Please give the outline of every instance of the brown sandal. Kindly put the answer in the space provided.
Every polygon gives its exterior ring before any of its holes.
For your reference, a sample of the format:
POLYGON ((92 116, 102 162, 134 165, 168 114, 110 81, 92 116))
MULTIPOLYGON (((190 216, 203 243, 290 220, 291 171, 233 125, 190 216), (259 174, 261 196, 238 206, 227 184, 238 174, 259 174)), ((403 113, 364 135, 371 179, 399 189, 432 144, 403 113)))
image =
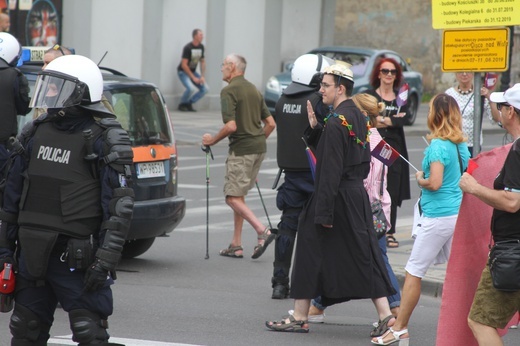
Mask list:
POLYGON ((243 258, 243 254, 237 254, 238 251, 243 251, 243 248, 240 246, 232 246, 232 244, 230 244, 228 248, 224 249, 219 252, 220 255, 223 256, 235 258, 243 258))
POLYGON ((309 328, 308 321, 303 321, 297 320, 296 321, 292 314, 279 321, 266 321, 265 324, 268 329, 275 331, 287 332, 304 333, 309 333, 309 328), (285 320, 285 318, 289 319, 288 324, 285 320))
MULTIPOLYGON (((394 320, 396 316, 390 315, 388 316, 382 320, 378 320, 378 325, 370 332, 370 336, 373 337, 377 337, 381 336, 387 332, 390 327, 388 324, 393 318, 394 320)), ((395 324, 395 319, 394 322, 395 324)))
POLYGON ((393 235, 387 235, 386 237, 387 243, 387 247, 390 248, 395 248, 399 247, 399 243, 393 235))
POLYGON ((270 231, 269 228, 265 228, 265 229, 262 234, 258 236, 257 240, 264 240, 264 244, 259 244, 255 246, 253 254, 251 258, 256 259, 260 257, 264 252, 268 245, 275 239, 276 235, 273 233, 268 234, 266 233, 270 231))

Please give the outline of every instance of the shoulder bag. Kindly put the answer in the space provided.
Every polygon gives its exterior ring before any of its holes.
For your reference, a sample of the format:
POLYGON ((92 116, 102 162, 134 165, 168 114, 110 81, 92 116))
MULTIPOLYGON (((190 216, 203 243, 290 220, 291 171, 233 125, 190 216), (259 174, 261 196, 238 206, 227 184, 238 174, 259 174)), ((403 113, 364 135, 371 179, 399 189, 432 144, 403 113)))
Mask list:
POLYGON ((382 199, 384 190, 384 174, 385 166, 383 165, 381 176, 381 180, 379 198, 375 200, 375 201, 371 203, 371 207, 373 219, 374 228, 378 240, 385 236, 388 225, 388 222, 384 213, 382 203, 382 199))
POLYGON ((496 242, 491 248, 491 239, 490 242, 490 249, 488 262, 493 285, 497 290, 509 292, 520 291, 520 240, 511 240, 496 242))

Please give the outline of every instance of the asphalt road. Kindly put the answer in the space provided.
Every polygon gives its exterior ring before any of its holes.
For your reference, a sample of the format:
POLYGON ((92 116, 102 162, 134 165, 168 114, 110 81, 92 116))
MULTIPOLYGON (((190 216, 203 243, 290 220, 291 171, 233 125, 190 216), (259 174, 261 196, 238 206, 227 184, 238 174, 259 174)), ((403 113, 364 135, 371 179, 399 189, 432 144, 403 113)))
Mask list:
MULTIPOLYGON (((187 198, 187 213, 179 227, 168 237, 158 238, 150 250, 138 258, 123 260, 119 267, 118 280, 114 286, 115 310, 109 321, 112 341, 130 346, 209 345, 369 345, 371 325, 377 318, 373 305, 369 300, 355 301, 331 307, 326 311, 326 324, 312 325, 310 334, 274 333, 263 327, 266 320, 279 318, 292 308, 292 300, 270 300, 273 254, 271 246, 260 259, 252 260, 250 256, 256 243, 256 235, 247 223, 243 232, 244 259, 234 259, 218 256, 218 251, 228 245, 232 234, 232 212, 224 202, 222 191, 225 157, 228 149, 225 142, 213 148, 215 160, 210 162, 210 185, 206 185, 206 158, 199 145, 201 136, 206 131, 215 133, 220 126, 220 116, 216 113, 202 113, 190 114, 173 112, 172 116, 177 136, 179 157, 179 192, 187 198), (207 238, 209 241, 209 259, 205 259, 207 238), (208 220, 206 204, 210 204, 208 220), (209 189, 209 200, 205 196, 209 189)), ((435 345, 436 328, 441 299, 423 294, 410 322, 411 344, 424 346, 435 345)), ((280 213, 275 206, 275 191, 270 189, 277 171, 275 148, 276 140, 274 135, 268 142, 268 152, 258 178, 263 200, 273 225, 278 222, 280 213)), ((49 345, 72 345, 67 315, 58 309, 49 345)), ((411 163, 420 165, 424 143, 421 138, 420 126, 407 137, 411 163)), ((255 213, 268 224, 258 192, 254 188, 246 200, 255 213)), ((0 346, 9 345, 8 314, 0 314, 0 346)), ((486 146, 499 145, 503 135, 496 133, 486 139, 486 146)), ((519 338, 518 331, 511 331, 506 338, 506 345, 516 345, 519 338)), ((413 213, 406 203, 399 212, 400 218, 405 221, 413 213)))

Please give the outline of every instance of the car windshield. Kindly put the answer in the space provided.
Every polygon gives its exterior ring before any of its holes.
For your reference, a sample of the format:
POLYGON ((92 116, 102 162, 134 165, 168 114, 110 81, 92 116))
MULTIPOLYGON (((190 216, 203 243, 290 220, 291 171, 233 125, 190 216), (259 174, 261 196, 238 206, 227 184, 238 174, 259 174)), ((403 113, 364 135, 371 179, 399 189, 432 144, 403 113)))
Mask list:
POLYGON ((335 60, 340 60, 344 62, 348 63, 352 65, 351 69, 355 77, 359 77, 365 74, 370 56, 362 54, 350 52, 318 51, 314 53, 318 53, 335 60))
POLYGON ((168 143, 172 142, 167 122, 164 108, 157 90, 153 88, 143 87, 113 89, 105 91, 105 95, 112 105, 118 120, 124 129, 126 129, 132 142, 132 146, 155 144, 168 143))

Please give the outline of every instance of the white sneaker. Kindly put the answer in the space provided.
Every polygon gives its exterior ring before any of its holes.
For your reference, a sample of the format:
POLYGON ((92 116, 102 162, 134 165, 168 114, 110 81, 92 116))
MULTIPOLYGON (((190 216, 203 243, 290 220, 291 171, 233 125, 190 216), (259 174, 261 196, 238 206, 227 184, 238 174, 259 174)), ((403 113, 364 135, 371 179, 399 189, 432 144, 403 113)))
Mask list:
MULTIPOLYGON (((308 318, 308 322, 311 323, 324 323, 324 318, 325 314, 323 313, 324 314, 314 315, 309 315, 308 318)), ((294 310, 290 310, 287 312, 291 315, 295 314, 294 313, 294 310)))

